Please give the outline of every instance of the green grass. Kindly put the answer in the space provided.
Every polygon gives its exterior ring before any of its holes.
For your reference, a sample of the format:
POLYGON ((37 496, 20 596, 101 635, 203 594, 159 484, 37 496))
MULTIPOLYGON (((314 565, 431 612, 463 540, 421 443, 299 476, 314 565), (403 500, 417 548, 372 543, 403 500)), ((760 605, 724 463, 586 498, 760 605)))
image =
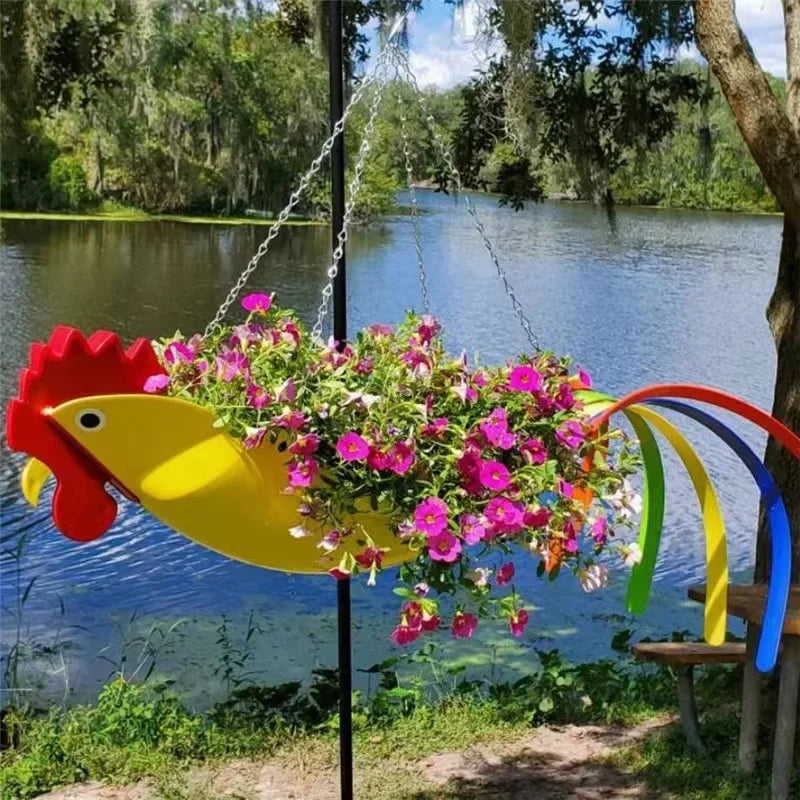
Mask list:
MULTIPOLYGON (((293 774, 308 770, 316 777, 335 770, 338 732, 336 674, 331 670, 317 670, 307 692, 297 683, 274 687, 242 686, 204 715, 188 709, 162 685, 134 684, 117 678, 103 689, 96 704, 46 712, 10 711, 6 722, 13 747, 0 754, 0 799, 31 798, 56 786, 90 779, 125 784, 147 777, 163 797, 174 799, 203 796, 197 786, 185 787, 179 777, 191 764, 216 768, 233 758, 255 759, 285 766, 293 774)), ((401 686, 390 662, 372 668, 382 684, 370 698, 358 698, 354 715, 356 761, 361 778, 381 788, 370 795, 375 800, 429 796, 423 780, 410 777, 409 767, 437 752, 459 751, 482 741, 498 747, 530 734, 531 726, 543 723, 616 723, 626 725, 674 711, 674 679, 667 670, 638 667, 622 662, 603 661, 581 666, 570 665, 554 653, 539 653, 540 669, 514 684, 464 680, 443 690, 414 681, 401 686)), ((732 778, 715 778, 721 771, 697 766, 678 734, 642 746, 620 757, 645 780, 685 792, 678 797, 723 799, 758 797, 741 793, 749 786, 732 778), (710 785, 717 794, 704 794, 710 785)), ((735 672, 721 668, 706 671, 698 683, 699 703, 719 706, 735 698, 735 672)), ((734 775, 735 721, 725 720, 712 727, 713 757, 725 765, 722 775, 734 775)))
MULTIPOLYGON (((0 219, 36 220, 51 221, 150 222, 164 221, 197 224, 236 225, 272 225, 276 220, 257 217, 233 217, 166 214, 151 214, 136 208, 104 201, 94 212, 29 212, 6 210, 0 210, 0 219)), ((322 225, 326 223, 316 220, 290 219, 285 225, 300 226, 322 225)))
MULTIPOLYGON (((690 751, 680 728, 676 726, 662 736, 650 738, 634 748, 617 752, 604 762, 631 772, 643 780, 658 797, 675 797, 684 800, 764 800, 769 796, 770 772, 768 741, 764 743, 756 771, 752 776, 743 776, 738 769, 738 741, 739 723, 734 704, 726 708, 709 712, 702 721, 701 729, 707 753, 703 758, 690 751)), ((800 799, 800 785, 794 796, 800 799)))

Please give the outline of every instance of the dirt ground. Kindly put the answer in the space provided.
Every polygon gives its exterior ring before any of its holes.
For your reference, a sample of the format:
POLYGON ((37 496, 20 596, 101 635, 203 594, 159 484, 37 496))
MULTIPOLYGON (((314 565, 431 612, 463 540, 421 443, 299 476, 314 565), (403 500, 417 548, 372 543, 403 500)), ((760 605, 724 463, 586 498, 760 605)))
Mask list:
MULTIPOLYGON (((602 764, 604 756, 657 733, 668 722, 656 721, 630 729, 596 726, 543 727, 521 739, 502 745, 477 745, 463 751, 435 754, 420 762, 356 765, 356 797, 360 800, 554 800, 618 800, 656 798, 654 794, 623 771, 602 764)), ((293 751, 278 762, 234 761, 211 767, 195 767, 156 787, 144 782, 125 787, 104 786, 96 783, 76 785, 42 795, 44 800, 154 800, 178 798, 190 800, 339 800, 335 747, 327 752, 293 751)))

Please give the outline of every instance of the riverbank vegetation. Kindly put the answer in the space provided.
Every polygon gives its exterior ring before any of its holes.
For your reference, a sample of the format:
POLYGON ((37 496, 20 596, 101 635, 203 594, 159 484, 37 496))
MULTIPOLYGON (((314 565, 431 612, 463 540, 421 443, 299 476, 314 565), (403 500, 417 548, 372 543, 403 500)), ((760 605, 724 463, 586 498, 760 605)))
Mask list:
MULTIPOLYGON (((303 3, 283 1, 277 14, 268 4, 228 0, 138 3, 121 0, 111 3, 29 0, 3 5, 2 183, 0 201, 4 210, 92 212, 108 200, 148 212, 252 218, 275 216, 327 135, 327 68, 314 21, 303 3)), ((542 61, 537 79, 547 82, 545 106, 519 114, 510 108, 513 64, 502 59, 467 84, 447 91, 425 90, 438 128, 454 145, 457 161, 469 187, 528 199, 549 196, 596 200, 599 177, 574 145, 574 130, 584 130, 586 142, 607 143, 591 159, 604 164, 601 193, 617 202, 734 210, 775 210, 775 205, 716 87, 697 65, 657 59, 648 69, 645 94, 632 97, 642 130, 634 134, 623 110, 598 101, 604 66, 586 68, 580 92, 558 85, 559 58, 575 59, 567 50, 542 61), (547 122, 528 142, 520 133, 530 112, 547 122)), ((442 176, 433 145, 406 86, 392 85, 388 90, 358 208, 361 219, 387 212, 406 177, 399 120, 401 107, 407 110, 416 179, 435 183, 442 176)), ((347 3, 350 63, 355 73, 368 44, 358 26, 387 14, 386 3, 347 3)), ((317 178, 298 210, 307 217, 325 217, 328 206, 326 180, 317 178)), ((357 112, 348 130, 352 151, 364 128, 364 109, 357 112)), ((606 43, 584 35, 594 60, 606 43)), ((773 80, 773 90, 784 93, 783 81, 773 80)))
MULTIPOLYGON (((431 645, 406 658, 414 668, 415 679, 403 678, 396 659, 369 668, 374 689, 357 696, 355 718, 357 771, 363 780, 373 777, 369 796, 379 800, 482 796, 487 780, 495 787, 519 778, 521 760, 512 754, 543 725, 590 724, 633 726, 655 718, 667 723, 674 711, 674 678, 666 668, 653 669, 610 660, 574 666, 554 652, 539 652, 530 675, 513 683, 472 680, 435 662, 431 645), (433 753, 464 752, 477 743, 485 753, 502 747, 507 763, 508 775, 495 764, 492 773, 465 782, 455 776, 448 786, 432 787, 426 780, 420 764, 433 753), (427 668, 426 684, 419 678, 427 668)), ((304 770, 323 778, 335 769, 335 745, 338 726, 336 672, 319 668, 306 690, 298 682, 269 688, 246 682, 235 684, 227 698, 203 713, 187 708, 163 682, 134 683, 117 676, 102 691, 96 704, 65 709, 8 711, 4 720, 9 747, 0 756, 2 799, 33 797, 56 786, 89 780, 126 784, 147 778, 154 797, 180 798, 199 795, 185 776, 199 765, 218 769, 227 760, 244 758, 280 765, 304 753, 304 770)), ((704 721, 709 752, 705 759, 689 754, 681 733, 674 725, 659 726, 652 734, 605 755, 602 761, 633 780, 648 784, 657 795, 718 800, 762 798, 766 763, 753 779, 739 778, 734 768, 736 747, 735 699, 739 677, 737 670, 715 668, 705 671, 697 686, 700 707, 711 709, 704 721)))

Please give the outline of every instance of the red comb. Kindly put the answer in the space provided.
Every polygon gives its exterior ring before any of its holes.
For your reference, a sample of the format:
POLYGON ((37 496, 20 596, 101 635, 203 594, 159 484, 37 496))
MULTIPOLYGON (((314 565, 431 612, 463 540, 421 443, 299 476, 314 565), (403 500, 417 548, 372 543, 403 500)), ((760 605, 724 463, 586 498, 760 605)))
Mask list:
POLYGON ((37 342, 30 345, 29 366, 20 373, 18 396, 9 402, 6 426, 7 442, 12 449, 24 452, 47 465, 57 480, 52 511, 55 524, 69 538, 82 541, 94 540, 109 528, 116 516, 116 501, 106 492, 105 485, 113 479, 106 469, 89 456, 54 423, 45 412, 67 401, 87 396, 108 394, 141 393, 147 377, 165 372, 148 341, 140 338, 124 352, 116 334, 98 330, 87 339, 76 329, 60 325, 53 331, 47 344, 37 342))

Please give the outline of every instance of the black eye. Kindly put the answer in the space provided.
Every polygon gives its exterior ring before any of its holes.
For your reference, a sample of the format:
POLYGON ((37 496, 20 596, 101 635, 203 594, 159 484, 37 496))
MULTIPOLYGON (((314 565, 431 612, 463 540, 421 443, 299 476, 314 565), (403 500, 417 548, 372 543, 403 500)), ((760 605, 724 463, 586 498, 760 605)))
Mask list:
POLYGON ((76 417, 76 423, 82 430, 91 432, 99 430, 105 426, 105 416, 101 411, 93 409, 87 409, 78 413, 76 417))
POLYGON ((288 446, 288 444, 286 441, 282 441, 278 443, 277 448, 279 452, 283 452, 287 450, 288 446))

